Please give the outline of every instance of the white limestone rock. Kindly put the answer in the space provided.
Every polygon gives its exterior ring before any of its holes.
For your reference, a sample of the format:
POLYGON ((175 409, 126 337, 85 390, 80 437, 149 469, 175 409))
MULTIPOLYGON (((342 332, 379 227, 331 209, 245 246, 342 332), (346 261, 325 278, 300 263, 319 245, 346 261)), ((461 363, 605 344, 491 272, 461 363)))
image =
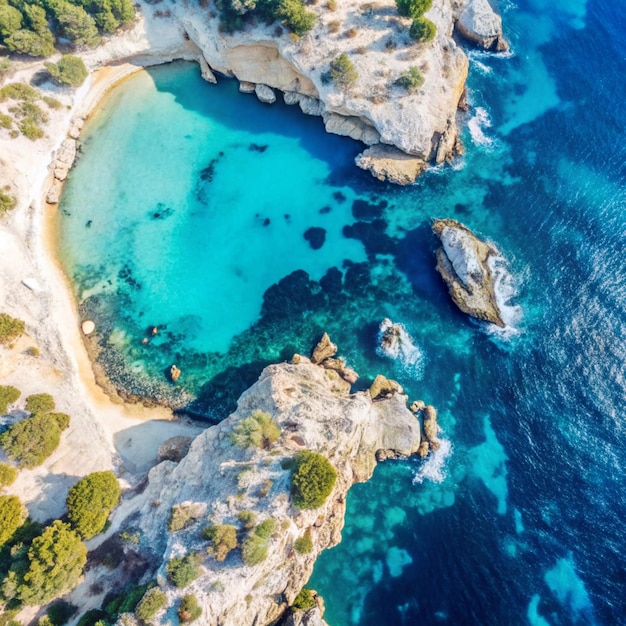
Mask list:
POLYGON ((185 593, 195 593, 203 610, 203 623, 236 626, 243 624, 267 625, 281 616, 310 577, 319 552, 340 542, 345 510, 346 492, 353 483, 367 480, 372 474, 378 458, 414 455, 420 446, 420 424, 406 406, 406 396, 396 393, 389 399, 373 403, 367 393, 350 394, 347 387, 335 385, 333 373, 300 356, 298 363, 271 365, 263 371, 257 383, 240 397, 237 409, 228 419, 208 429, 194 440, 187 455, 177 465, 167 460, 151 470, 147 489, 124 511, 141 528, 141 548, 150 551, 161 564, 157 578, 172 605, 185 593), (207 543, 200 538, 199 531, 208 523, 241 525, 237 516, 242 511, 254 511, 258 523, 271 516, 276 522, 278 531, 270 539, 267 559, 254 566, 244 566, 239 550, 233 550, 222 564, 206 554, 207 543), (323 454, 337 470, 336 485, 326 502, 316 510, 299 510, 292 505, 290 471, 282 466, 298 452, 307 449, 323 454), (281 428, 281 438, 268 449, 238 447, 231 442, 232 429, 255 410, 267 411, 281 428), (183 591, 168 584, 163 567, 171 557, 197 551, 204 555, 201 576, 183 591), (179 532, 167 533, 167 527, 172 506, 183 502, 206 507, 207 515, 179 532), (311 554, 300 554, 293 549, 294 541, 306 532, 310 534, 314 546, 311 554))
POLYGON ((414 183, 418 176, 428 167, 424 159, 406 154, 393 146, 378 144, 365 150, 354 159, 357 166, 369 172, 376 178, 382 181, 387 181, 402 185, 406 185, 414 183))
POLYGON ((456 24, 457 31, 464 37, 485 50, 506 51, 510 48, 503 36, 502 29, 502 19, 493 9, 488 0, 469 0, 468 4, 461 13, 456 24))
POLYGON ((260 101, 264 103, 273 104, 276 100, 276 96, 273 89, 263 84, 257 84, 255 87, 255 93, 257 97, 260 101))

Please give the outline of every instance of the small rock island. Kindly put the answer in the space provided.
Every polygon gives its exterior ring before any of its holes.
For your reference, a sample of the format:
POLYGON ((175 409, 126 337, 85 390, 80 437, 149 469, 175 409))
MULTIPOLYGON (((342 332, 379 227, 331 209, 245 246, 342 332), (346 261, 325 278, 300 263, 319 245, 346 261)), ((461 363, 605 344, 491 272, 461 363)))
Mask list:
POLYGON ((500 255, 496 248, 480 239, 461 223, 451 219, 434 220, 433 230, 443 244, 436 252, 437 264, 436 268, 447 285, 451 298, 461 311, 477 319, 495 324, 500 327, 505 327, 500 308, 496 298, 494 280, 493 266, 489 261, 500 255))

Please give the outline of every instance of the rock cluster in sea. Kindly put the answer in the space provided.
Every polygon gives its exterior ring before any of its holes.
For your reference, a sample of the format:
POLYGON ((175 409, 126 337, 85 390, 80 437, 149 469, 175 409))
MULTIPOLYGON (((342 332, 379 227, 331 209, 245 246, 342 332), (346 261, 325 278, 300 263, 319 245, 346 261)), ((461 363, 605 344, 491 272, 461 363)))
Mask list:
POLYGON ((438 271, 447 285, 451 297, 460 310, 477 319, 493 323, 501 327, 505 326, 495 293, 494 277, 489 262, 490 257, 496 257, 500 255, 495 247, 480 239, 461 223, 450 219, 434 220, 433 230, 442 243, 436 254, 438 271))
MULTIPOLYGON (((398 384, 381 377, 382 391, 350 393, 352 385, 336 372, 299 355, 292 362, 272 365, 264 369, 258 381, 240 397, 236 411, 227 419, 196 437, 182 461, 164 461, 151 470, 147 487, 124 507, 124 518, 141 532, 140 550, 157 563, 157 581, 166 592, 171 607, 185 594, 194 593, 203 608, 203 623, 229 625, 272 623, 284 614, 311 575, 316 558, 321 551, 340 542, 348 490, 352 484, 370 479, 378 460, 416 455, 421 443, 421 424, 407 407, 407 398, 398 384), (252 511, 258 524, 269 518, 275 521, 276 531, 268 538, 268 557, 255 565, 245 565, 239 549, 234 549, 221 563, 207 553, 208 544, 199 533, 208 524, 233 524, 241 535, 246 534, 239 514, 252 511), (317 509, 300 510, 292 502, 289 462, 302 450, 310 450, 326 456, 338 474, 335 486, 325 503, 317 509), (268 447, 240 447, 232 442, 233 429, 256 410, 268 413, 280 428, 280 439, 268 447), (169 559, 190 553, 200 553, 201 575, 183 591, 168 583, 165 568, 169 559), (193 513, 183 528, 175 532, 166 531, 174 505, 193 513), (312 551, 298 551, 293 544, 304 536, 311 537, 312 551)), ((315 350, 315 360, 333 359, 337 348, 326 335, 315 350)), ((300 615, 293 623, 323 623, 318 606, 305 621, 300 615)), ((154 623, 167 623, 164 614, 154 623)))

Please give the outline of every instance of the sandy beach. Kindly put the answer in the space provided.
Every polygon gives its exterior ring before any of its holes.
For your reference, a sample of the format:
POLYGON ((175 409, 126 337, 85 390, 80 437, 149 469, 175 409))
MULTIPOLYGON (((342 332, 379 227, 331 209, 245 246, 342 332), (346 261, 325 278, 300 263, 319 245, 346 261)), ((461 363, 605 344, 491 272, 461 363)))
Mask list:
MULTIPOLYGON (((63 435, 61 445, 43 465, 32 470, 22 470, 16 482, 4 492, 17 494, 26 505, 33 520, 43 521, 63 515, 66 490, 83 475, 103 469, 114 469, 124 484, 136 483, 156 461, 159 446, 169 438, 180 435, 193 437, 202 430, 202 425, 174 420, 170 409, 113 402, 97 383, 83 340, 77 306, 68 278, 62 270, 57 251, 57 206, 46 203, 46 195, 52 185, 61 185, 50 172, 58 146, 65 139, 72 120, 88 117, 116 84, 142 69, 143 62, 117 62, 93 71, 84 85, 73 93, 60 89, 54 95, 67 106, 61 113, 51 112, 44 139, 35 143, 23 137, 9 139, 8 133, 0 138, 0 183, 9 185, 18 202, 17 207, 0 224, 0 310, 25 321, 28 333, 8 348, 0 348, 0 384, 16 386, 23 394, 13 408, 13 419, 21 416, 25 398, 32 393, 51 393, 59 409, 72 417, 70 428, 63 435), (34 347, 40 356, 32 356, 34 347)), ((39 67, 35 62, 7 77, 4 82, 26 82, 39 67)))

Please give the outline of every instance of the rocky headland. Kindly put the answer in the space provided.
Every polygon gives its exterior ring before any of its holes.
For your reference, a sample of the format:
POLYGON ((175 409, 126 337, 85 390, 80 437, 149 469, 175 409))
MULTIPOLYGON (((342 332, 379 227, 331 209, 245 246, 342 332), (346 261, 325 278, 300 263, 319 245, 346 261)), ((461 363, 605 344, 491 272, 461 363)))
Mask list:
MULTIPOLYGON (((421 427, 418 419, 407 407, 407 398, 399 385, 380 376, 369 391, 350 393, 350 384, 335 371, 313 363, 307 357, 296 355, 293 362, 268 366, 257 381, 238 401, 237 410, 227 419, 196 437, 181 462, 165 461, 151 469, 145 491, 120 508, 112 527, 139 534, 139 543, 131 549, 148 554, 153 566, 147 576, 157 575, 158 586, 167 593, 169 607, 176 606, 183 595, 193 593, 203 610, 203 623, 239 626, 243 624, 269 624, 284 616, 311 575, 317 555, 341 540, 347 493, 352 484, 370 479, 378 459, 409 457, 420 450, 421 430, 436 439, 436 428, 421 427), (331 493, 321 506, 308 509, 294 505, 291 468, 295 456, 302 451, 312 451, 326 458, 338 474, 331 493), (242 446, 237 437, 243 422, 260 413, 269 417, 279 429, 277 440, 265 445, 242 446), (183 590, 173 585, 167 572, 169 561, 194 554, 200 575, 183 590), (222 560, 200 532, 208 525, 234 527, 238 541, 222 560), (254 536, 261 523, 274 529, 263 539, 267 557, 252 565, 245 554, 246 537, 254 536)), ((290 618, 293 623, 323 623, 317 605, 306 620, 290 618)), ((114 586, 117 574, 114 570, 102 582, 114 586)), ((168 624, 168 611, 155 618, 154 623, 168 624)))
POLYGON ((500 308, 496 298, 493 267, 489 260, 501 256, 495 247, 480 239, 471 230, 453 219, 434 220, 433 230, 443 244, 436 252, 437 264, 436 268, 447 285, 451 298, 461 311, 479 320, 490 322, 500 327, 505 327, 500 308))

